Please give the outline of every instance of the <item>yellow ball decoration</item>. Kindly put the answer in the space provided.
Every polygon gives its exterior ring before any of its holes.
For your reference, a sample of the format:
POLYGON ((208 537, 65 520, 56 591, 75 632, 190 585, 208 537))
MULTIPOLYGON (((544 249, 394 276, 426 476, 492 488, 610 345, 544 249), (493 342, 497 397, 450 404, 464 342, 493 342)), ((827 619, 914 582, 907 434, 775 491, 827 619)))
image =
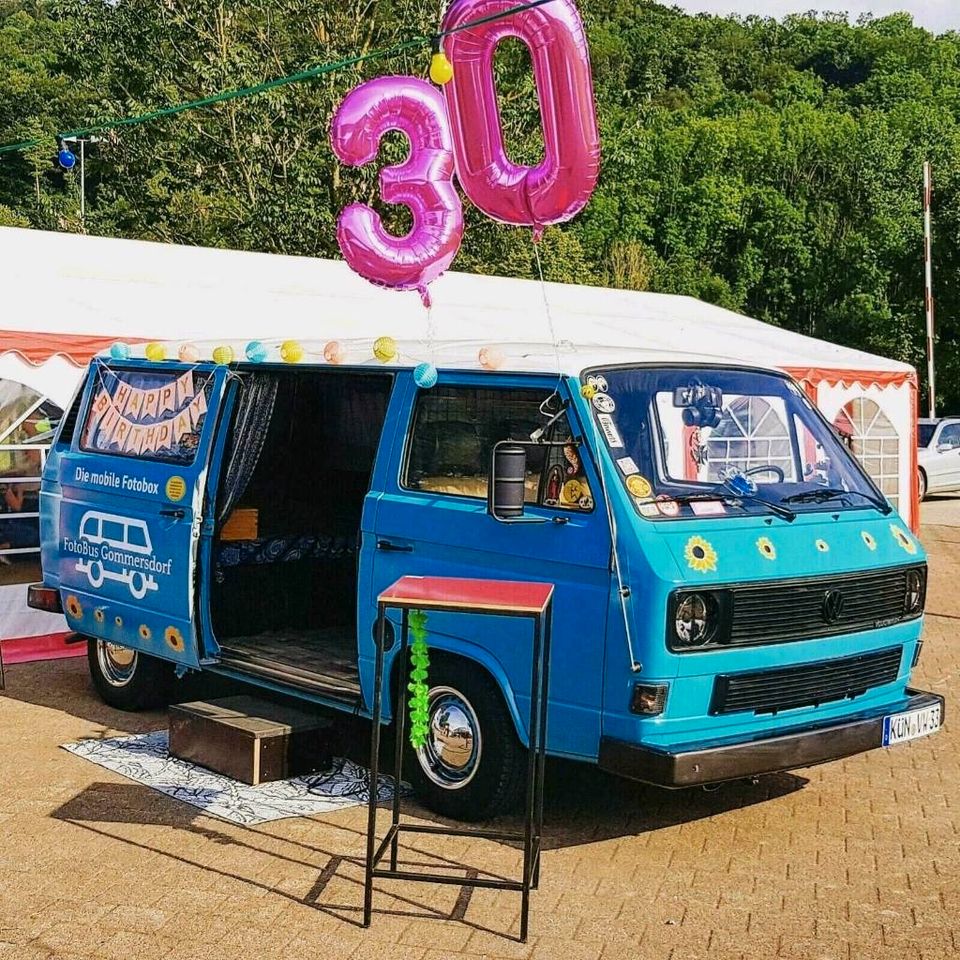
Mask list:
POLYGON ((373 346, 374 357, 382 363, 388 363, 397 356, 398 350, 396 341, 392 337, 384 336, 377 339, 373 346))
POLYGON ((166 357, 166 348, 162 343, 152 342, 146 345, 145 352, 146 358, 153 362, 163 361, 166 357))
POLYGON ((233 348, 228 345, 220 345, 213 349, 212 357, 215 363, 223 365, 227 365, 233 362, 235 355, 233 348))
POLYGON ((580 392, 583 399, 592 400, 597 393, 597 389, 595 385, 589 383, 585 383, 581 387, 580 392))
POLYGON ((437 86, 442 86, 448 83, 453 79, 454 71, 453 66, 443 51, 439 51, 433 54, 429 71, 430 78, 437 86))
POLYGON ((282 343, 280 350, 280 355, 283 361, 289 363, 298 363, 304 358, 304 347, 297 341, 293 340, 289 340, 282 343))

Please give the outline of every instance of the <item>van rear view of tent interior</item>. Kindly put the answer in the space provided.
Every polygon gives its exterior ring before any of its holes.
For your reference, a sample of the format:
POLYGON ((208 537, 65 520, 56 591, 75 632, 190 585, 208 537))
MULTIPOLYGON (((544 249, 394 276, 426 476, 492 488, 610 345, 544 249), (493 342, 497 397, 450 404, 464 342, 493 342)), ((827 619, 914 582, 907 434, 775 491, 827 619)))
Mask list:
POLYGON ((384 423, 393 378, 391 374, 323 371, 267 371, 244 374, 231 427, 216 497, 216 528, 209 571, 211 632, 221 648, 223 666, 342 699, 360 699, 356 631, 359 533, 363 508, 384 423))

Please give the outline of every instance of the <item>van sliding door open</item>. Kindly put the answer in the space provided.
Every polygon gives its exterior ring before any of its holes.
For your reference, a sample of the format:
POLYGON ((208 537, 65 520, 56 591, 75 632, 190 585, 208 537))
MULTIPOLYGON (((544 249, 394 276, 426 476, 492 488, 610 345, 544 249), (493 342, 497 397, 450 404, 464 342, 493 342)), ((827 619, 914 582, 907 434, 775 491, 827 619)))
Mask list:
POLYGON ((60 514, 59 576, 64 609, 71 627, 82 634, 100 638, 196 668, 202 658, 195 624, 197 548, 203 517, 207 476, 216 423, 225 405, 226 368, 164 364, 162 368, 130 362, 95 362, 91 367, 84 403, 71 448, 59 461, 63 497, 60 514))

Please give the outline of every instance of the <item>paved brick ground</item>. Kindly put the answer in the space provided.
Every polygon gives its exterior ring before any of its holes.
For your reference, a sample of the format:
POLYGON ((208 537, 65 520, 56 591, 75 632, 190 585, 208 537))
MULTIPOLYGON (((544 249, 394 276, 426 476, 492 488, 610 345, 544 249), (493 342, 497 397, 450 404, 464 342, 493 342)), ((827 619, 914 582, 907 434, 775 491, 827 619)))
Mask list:
MULTIPOLYGON (((960 753, 953 716, 941 735, 892 750, 713 792, 667 793, 608 778, 586 767, 555 765, 549 770, 548 832, 542 889, 534 898, 533 939, 525 946, 499 934, 518 930, 516 895, 423 886, 382 886, 372 930, 360 930, 362 810, 244 829, 213 819, 57 749, 63 741, 152 729, 165 723, 161 714, 133 717, 104 708, 90 692, 83 661, 12 667, 0 717, 0 959, 54 957, 192 960, 287 957, 426 960, 467 957, 633 960, 637 958, 803 958, 807 960, 931 960, 960 954, 960 753)), ((960 699, 960 657, 953 632, 960 615, 960 525, 959 500, 952 510, 938 505, 935 525, 923 531, 933 561, 926 643, 917 681, 956 702, 960 699)), ((515 871, 518 852, 491 844, 435 843, 424 837, 411 856, 423 861, 433 854, 480 864, 489 871, 515 871)))

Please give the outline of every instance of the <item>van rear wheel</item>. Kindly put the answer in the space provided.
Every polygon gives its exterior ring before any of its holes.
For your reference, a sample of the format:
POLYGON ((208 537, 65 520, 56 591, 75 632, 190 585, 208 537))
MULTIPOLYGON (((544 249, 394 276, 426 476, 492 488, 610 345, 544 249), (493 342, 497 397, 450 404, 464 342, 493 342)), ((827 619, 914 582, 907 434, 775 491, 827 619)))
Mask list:
POLYGON ((521 798, 525 767, 526 752, 516 736, 513 722, 497 685, 482 668, 437 657, 429 670, 428 684, 429 690, 428 736, 425 745, 415 750, 407 745, 412 755, 406 767, 418 798, 430 809, 441 815, 464 821, 477 821, 491 818, 517 805, 521 798))
POLYGON ((172 666, 164 661, 102 639, 88 638, 88 665, 93 683, 99 695, 110 707, 131 712, 159 707, 166 704, 173 676, 172 666))

